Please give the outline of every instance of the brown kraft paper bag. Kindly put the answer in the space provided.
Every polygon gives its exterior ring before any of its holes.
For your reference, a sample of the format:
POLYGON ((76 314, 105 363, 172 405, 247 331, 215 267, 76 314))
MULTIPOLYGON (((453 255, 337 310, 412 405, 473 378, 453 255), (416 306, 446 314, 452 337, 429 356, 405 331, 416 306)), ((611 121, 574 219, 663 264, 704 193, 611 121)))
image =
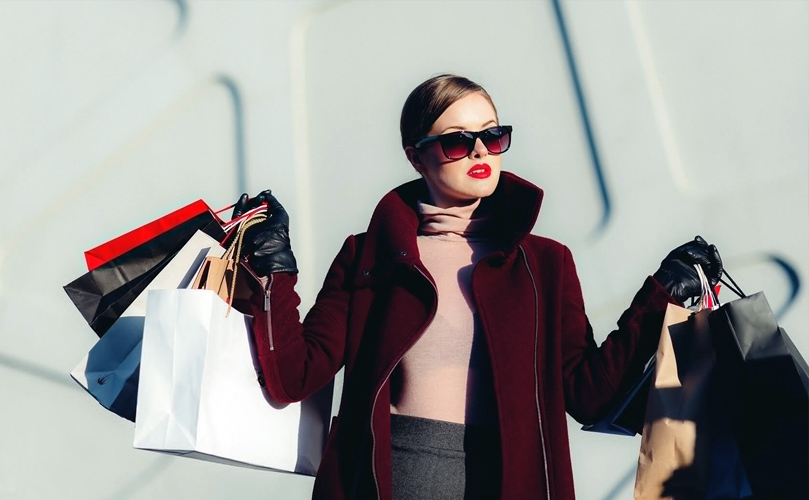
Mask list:
POLYGON ((229 306, 228 315, 231 307, 244 314, 250 315, 250 299, 253 294, 263 293, 263 286, 260 279, 244 264, 240 257, 243 243, 244 232, 249 227, 259 223, 266 219, 265 215, 259 214, 246 219, 238 228, 237 233, 230 245, 222 257, 206 257, 190 287, 194 289, 202 289, 215 291, 229 306))
POLYGON ((656 358, 656 369, 649 395, 641 442, 634 494, 636 500, 668 498, 672 499, 704 498, 706 494, 708 469, 711 450, 708 422, 707 403, 715 357, 708 321, 709 308, 696 313, 670 303, 665 315, 656 358))

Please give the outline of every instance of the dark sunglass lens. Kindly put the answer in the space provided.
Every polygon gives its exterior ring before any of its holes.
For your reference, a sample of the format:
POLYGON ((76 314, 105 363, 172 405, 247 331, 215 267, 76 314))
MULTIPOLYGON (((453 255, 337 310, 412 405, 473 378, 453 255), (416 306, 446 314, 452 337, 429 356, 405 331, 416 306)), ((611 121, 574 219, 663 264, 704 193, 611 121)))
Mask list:
POLYGON ((510 133, 505 127, 494 127, 486 130, 481 135, 481 139, 484 145, 491 154, 499 154, 505 152, 510 147, 510 133))
POLYGON ((442 135, 439 140, 444 154, 450 159, 459 159, 468 155, 471 151, 470 144, 472 144, 473 138, 467 134, 461 132, 442 135))

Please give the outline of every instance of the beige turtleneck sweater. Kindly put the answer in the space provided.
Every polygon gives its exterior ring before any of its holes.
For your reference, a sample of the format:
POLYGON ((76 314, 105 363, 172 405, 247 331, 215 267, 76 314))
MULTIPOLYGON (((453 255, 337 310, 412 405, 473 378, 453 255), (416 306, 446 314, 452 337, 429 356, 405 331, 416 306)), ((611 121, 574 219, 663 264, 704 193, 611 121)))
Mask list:
POLYGON ((471 275, 474 264, 485 255, 495 249, 490 230, 492 221, 490 217, 471 216, 479 205, 479 201, 467 207, 440 208, 420 202, 418 208, 422 218, 417 239, 421 260, 435 281, 438 293, 437 311, 433 321, 404 356, 392 374, 391 413, 400 414, 473 425, 496 426, 496 409, 487 347, 480 328, 471 291, 471 275))

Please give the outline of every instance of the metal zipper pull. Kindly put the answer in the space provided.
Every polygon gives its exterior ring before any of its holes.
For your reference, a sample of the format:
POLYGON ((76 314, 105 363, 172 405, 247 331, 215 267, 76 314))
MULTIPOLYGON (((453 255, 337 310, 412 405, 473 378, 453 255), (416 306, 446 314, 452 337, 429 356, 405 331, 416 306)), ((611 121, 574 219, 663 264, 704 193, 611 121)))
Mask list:
POLYGON ((264 303, 265 319, 267 323, 267 334, 270 351, 274 351, 274 345, 272 328, 271 307, 271 288, 273 279, 273 275, 271 273, 270 276, 259 278, 264 288, 264 303))
POLYGON ((271 280, 266 277, 260 277, 260 281, 264 290, 264 304, 263 311, 269 311, 270 307, 270 300, 271 280))

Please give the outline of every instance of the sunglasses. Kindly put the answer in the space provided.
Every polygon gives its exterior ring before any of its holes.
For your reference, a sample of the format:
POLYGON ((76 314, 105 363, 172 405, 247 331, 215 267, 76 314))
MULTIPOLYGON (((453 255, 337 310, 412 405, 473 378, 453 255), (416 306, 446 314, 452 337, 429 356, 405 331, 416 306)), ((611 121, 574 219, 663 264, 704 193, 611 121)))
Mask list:
POLYGON ((474 149, 478 137, 490 154, 502 154, 510 148, 512 126, 501 125, 475 132, 463 131, 425 137, 415 143, 414 147, 418 149, 438 141, 443 153, 449 160, 457 160, 468 156, 474 149))

